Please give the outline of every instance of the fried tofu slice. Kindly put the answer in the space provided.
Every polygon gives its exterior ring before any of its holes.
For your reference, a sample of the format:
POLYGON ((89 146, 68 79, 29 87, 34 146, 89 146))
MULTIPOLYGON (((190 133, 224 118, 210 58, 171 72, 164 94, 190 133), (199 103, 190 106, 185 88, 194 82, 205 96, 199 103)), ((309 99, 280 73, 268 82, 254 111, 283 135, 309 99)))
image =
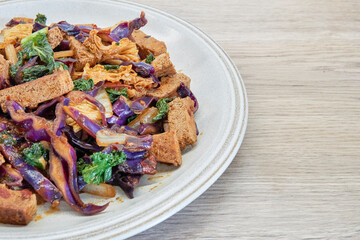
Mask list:
POLYGON ((169 103, 168 118, 168 122, 169 130, 175 132, 181 150, 185 149, 188 145, 192 145, 192 146, 196 143, 197 139, 196 130, 196 126, 193 112, 194 110, 194 102, 188 97, 184 98, 177 98, 169 103))
POLYGON ((97 59, 95 55, 88 50, 81 42, 77 40, 72 36, 71 35, 68 39, 70 44, 70 49, 74 51, 74 55, 77 60, 74 65, 75 72, 76 71, 82 71, 86 64, 88 63, 90 67, 92 67, 96 65, 97 61, 97 59))
POLYGON ((147 95, 150 96, 160 98, 174 97, 177 96, 177 92, 176 92, 182 82, 189 88, 190 86, 191 79, 184 74, 180 73, 176 73, 175 75, 167 76, 169 77, 164 77, 161 79, 161 83, 160 87, 156 89, 152 89, 147 92, 147 95))
POLYGON ((10 21, 19 22, 21 24, 28 23, 32 23, 35 21, 31 18, 21 17, 15 17, 10 21))
POLYGON ((150 151, 155 157, 157 162, 167 163, 168 164, 172 164, 175 166, 180 166, 182 163, 182 159, 180 147, 178 141, 174 132, 173 131, 169 131, 164 133, 153 135, 153 144, 150 150, 150 151))
POLYGON ((147 55, 151 54, 152 52, 155 57, 167 52, 167 49, 165 43, 154 38, 146 34, 140 30, 135 30, 132 34, 132 38, 133 38, 136 44, 139 49, 139 55, 141 59, 145 59, 147 55))
POLYGON ((10 73, 9 72, 10 62, 6 60, 2 54, 0 54, 0 77, 7 80, 8 78, 9 80, 10 75, 9 75, 10 73))
POLYGON ((155 69, 155 76, 158 77, 162 77, 164 76, 176 74, 176 71, 174 66, 170 60, 170 58, 169 53, 163 53, 155 58, 151 63, 151 64, 155 69))
POLYGON ((63 95, 71 91, 74 87, 73 82, 68 71, 66 70, 56 70, 53 74, 45 76, 29 82, 0 90, 0 102, 2 110, 6 112, 5 104, 7 100, 12 100, 16 101, 24 107, 36 108, 38 104, 52 99, 63 95))
POLYGON ((59 45, 63 39, 63 34, 59 28, 58 27, 54 27, 49 30, 47 35, 47 39, 50 45, 53 49, 59 45))
POLYGON ((37 203, 35 194, 31 193, 29 190, 25 190, 17 191, 9 189, 4 184, 0 184, 0 222, 5 224, 26 225, 32 220, 37 210, 37 203))

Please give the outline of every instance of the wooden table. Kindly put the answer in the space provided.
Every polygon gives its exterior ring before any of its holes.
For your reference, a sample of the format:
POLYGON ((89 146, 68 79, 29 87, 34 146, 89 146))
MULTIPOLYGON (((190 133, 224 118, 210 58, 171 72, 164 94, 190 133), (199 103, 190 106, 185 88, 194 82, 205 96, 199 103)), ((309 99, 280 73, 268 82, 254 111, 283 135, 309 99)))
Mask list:
POLYGON ((287 239, 360 239, 360 49, 360 1, 296 0, 199 0, 195 1, 181 0, 172 1, 162 0, 137 0, 185 19, 204 31, 223 47, 239 68, 248 91, 249 107, 249 118, 246 136, 239 152, 228 169, 213 186, 200 197, 180 212, 162 223, 138 235, 132 239, 192 239, 196 238, 287 239))

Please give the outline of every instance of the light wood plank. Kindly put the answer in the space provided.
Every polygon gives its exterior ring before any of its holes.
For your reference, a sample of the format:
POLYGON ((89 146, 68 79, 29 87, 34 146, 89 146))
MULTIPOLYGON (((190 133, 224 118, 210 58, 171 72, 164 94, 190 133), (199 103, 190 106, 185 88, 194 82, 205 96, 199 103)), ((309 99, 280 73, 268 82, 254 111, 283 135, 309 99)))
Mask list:
POLYGON ((360 134, 360 2, 355 0, 341 1, 251 0, 202 0, 196 1, 136 0, 161 9, 187 20, 204 31, 220 44, 235 62, 243 76, 247 88, 249 101, 249 121, 247 133, 241 149, 228 169, 208 191, 180 212, 162 223, 132 238, 137 239, 222 239, 226 238, 257 239, 327 239, 360 238, 360 134))

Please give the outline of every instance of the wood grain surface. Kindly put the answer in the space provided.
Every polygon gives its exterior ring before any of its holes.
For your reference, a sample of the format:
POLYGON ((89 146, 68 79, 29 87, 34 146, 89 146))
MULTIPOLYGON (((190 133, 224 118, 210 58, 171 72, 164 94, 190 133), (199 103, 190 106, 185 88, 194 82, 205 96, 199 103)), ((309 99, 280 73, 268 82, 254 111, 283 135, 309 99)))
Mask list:
POLYGON ((241 148, 230 166, 215 184, 200 197, 177 214, 160 224, 132 238, 139 239, 360 239, 360 46, 360 1, 296 0, 199 0, 195 1, 181 0, 172 1, 162 0, 137 0, 137 1, 166 11, 187 20, 204 31, 223 47, 239 68, 248 91, 249 107, 249 119, 247 133, 241 148))

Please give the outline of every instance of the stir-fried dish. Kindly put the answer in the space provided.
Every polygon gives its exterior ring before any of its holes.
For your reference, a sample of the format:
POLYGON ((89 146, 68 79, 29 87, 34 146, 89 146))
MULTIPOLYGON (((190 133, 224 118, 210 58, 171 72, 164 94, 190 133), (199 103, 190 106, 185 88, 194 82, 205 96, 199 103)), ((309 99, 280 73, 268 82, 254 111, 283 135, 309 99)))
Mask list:
POLYGON ((82 192, 107 197, 115 197, 115 186, 120 187, 130 199, 134 197, 134 191, 143 175, 156 173, 157 163, 169 164, 178 166, 182 164, 181 150, 196 143, 198 132, 194 118, 199 105, 190 88, 190 78, 176 71, 170 59, 165 43, 139 30, 148 23, 143 12, 139 18, 129 21, 123 21, 111 27, 101 28, 94 24, 75 25, 64 21, 47 25, 46 15, 38 14, 35 19, 16 17, 10 20, 1 32, 0 57, 0 222, 5 223, 26 225, 32 220, 37 210, 37 202, 42 201, 49 202, 53 208, 59 205, 61 199, 76 211, 85 215, 92 215, 105 210, 109 203, 102 206, 83 202, 80 196, 82 192))

